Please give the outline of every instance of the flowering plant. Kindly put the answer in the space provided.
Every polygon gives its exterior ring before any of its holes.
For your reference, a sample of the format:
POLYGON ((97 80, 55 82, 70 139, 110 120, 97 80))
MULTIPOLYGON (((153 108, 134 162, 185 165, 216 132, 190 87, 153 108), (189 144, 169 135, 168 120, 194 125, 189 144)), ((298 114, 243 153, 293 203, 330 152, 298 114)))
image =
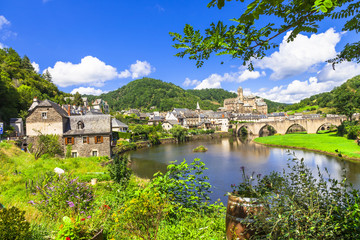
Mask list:
POLYGON ((81 182, 76 178, 74 178, 69 174, 63 174, 55 177, 49 182, 42 186, 36 186, 36 194, 40 200, 39 202, 32 201, 28 202, 34 205, 40 210, 51 216, 56 217, 63 217, 58 215, 59 212, 75 214, 84 213, 89 211, 92 207, 94 196, 92 188, 85 183, 81 182))

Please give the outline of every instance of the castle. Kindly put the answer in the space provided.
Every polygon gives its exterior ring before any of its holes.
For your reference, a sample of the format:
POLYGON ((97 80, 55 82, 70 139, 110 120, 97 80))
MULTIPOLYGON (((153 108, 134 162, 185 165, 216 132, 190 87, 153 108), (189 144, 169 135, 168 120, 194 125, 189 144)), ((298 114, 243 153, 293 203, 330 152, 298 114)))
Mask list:
POLYGON ((245 96, 243 94, 243 90, 240 86, 238 89, 238 96, 235 98, 225 99, 224 102, 224 110, 228 112, 237 113, 250 113, 263 114, 267 114, 267 105, 262 98, 259 98, 253 95, 245 96))

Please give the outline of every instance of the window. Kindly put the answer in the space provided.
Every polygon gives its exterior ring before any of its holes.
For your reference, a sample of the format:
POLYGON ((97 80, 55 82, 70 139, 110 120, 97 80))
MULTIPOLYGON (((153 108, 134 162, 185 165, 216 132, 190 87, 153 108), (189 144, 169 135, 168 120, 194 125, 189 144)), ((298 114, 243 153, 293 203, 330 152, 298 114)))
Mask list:
POLYGON ((74 143, 74 137, 66 137, 65 140, 65 145, 73 145, 74 143))
POLYGON ((95 143, 102 143, 103 141, 103 137, 101 136, 95 136, 95 143))
POLYGON ((77 153, 78 152, 72 152, 71 155, 72 158, 76 158, 78 156, 77 153))
POLYGON ((78 121, 77 125, 77 129, 83 129, 84 127, 84 123, 82 121, 78 121))
POLYGON ((89 142, 89 137, 83 137, 83 142, 84 144, 88 144, 89 142))
POLYGON ((42 119, 47 119, 47 112, 43 112, 41 113, 42 119))
POLYGON ((97 150, 93 150, 92 152, 92 156, 96 157, 97 155, 98 157, 98 151, 97 150))

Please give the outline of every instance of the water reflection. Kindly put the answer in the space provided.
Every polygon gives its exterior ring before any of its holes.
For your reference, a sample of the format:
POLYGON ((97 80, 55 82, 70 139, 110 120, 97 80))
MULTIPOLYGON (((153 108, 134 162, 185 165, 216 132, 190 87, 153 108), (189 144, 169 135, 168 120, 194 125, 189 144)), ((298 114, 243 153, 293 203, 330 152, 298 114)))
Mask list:
MULTIPOLYGON (((208 169, 206 173, 210 179, 210 183, 214 186, 212 198, 216 200, 219 198, 224 202, 226 202, 225 194, 231 190, 230 185, 239 182, 241 178, 240 167, 243 165, 249 174, 254 171, 257 174, 267 174, 273 171, 282 171, 282 169, 287 168, 288 159, 292 158, 287 149, 279 148, 272 148, 250 142, 250 139, 230 138, 207 141, 191 142, 180 144, 167 144, 139 150, 130 153, 130 157, 132 164, 132 168, 138 176, 146 178, 151 178, 155 172, 160 171, 165 172, 168 164, 172 161, 176 160, 181 161, 184 159, 191 161, 195 158, 200 158, 206 165, 208 169), (204 145, 209 150, 204 153, 194 153, 193 149, 200 145, 204 145)), ((340 179, 345 168, 346 172, 346 178, 356 186, 360 186, 360 164, 355 162, 350 162, 341 160, 334 157, 307 151, 299 150, 289 150, 299 158, 303 158, 307 166, 311 168, 315 176, 317 176, 317 165, 323 173, 326 167, 331 177, 340 179)))

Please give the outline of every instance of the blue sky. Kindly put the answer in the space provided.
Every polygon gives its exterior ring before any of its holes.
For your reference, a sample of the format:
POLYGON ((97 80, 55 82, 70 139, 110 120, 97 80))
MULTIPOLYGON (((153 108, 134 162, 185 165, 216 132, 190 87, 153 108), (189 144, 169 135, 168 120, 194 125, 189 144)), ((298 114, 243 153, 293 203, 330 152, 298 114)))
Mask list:
MULTIPOLYGON (((146 76, 173 83, 187 89, 220 87, 233 92, 240 86, 244 87, 246 95, 252 93, 276 101, 291 103, 320 92, 328 91, 354 76, 360 74, 360 65, 352 62, 338 65, 335 72, 325 61, 335 56, 347 42, 356 40, 359 35, 341 32, 341 22, 328 21, 321 23, 319 33, 312 35, 301 35, 292 43, 283 42, 285 34, 276 39, 282 43, 279 49, 272 50, 266 58, 255 62, 255 72, 250 72, 241 66, 241 61, 228 57, 213 57, 200 68, 196 68, 195 62, 175 57, 177 50, 171 47, 172 41, 169 32, 181 32, 186 23, 190 23, 196 28, 203 29, 213 22, 221 20, 230 25, 229 19, 237 17, 242 5, 237 2, 230 2, 221 10, 205 7, 208 1, 200 0, 182 0, 178 1, 150 0, 125 1, 119 0, 0 0, 0 47, 13 47, 21 56, 27 55, 40 73, 47 69, 53 77, 53 81, 62 91, 96 94, 117 89, 133 80, 146 76)), ((270 17, 268 21, 277 21, 270 17)))

